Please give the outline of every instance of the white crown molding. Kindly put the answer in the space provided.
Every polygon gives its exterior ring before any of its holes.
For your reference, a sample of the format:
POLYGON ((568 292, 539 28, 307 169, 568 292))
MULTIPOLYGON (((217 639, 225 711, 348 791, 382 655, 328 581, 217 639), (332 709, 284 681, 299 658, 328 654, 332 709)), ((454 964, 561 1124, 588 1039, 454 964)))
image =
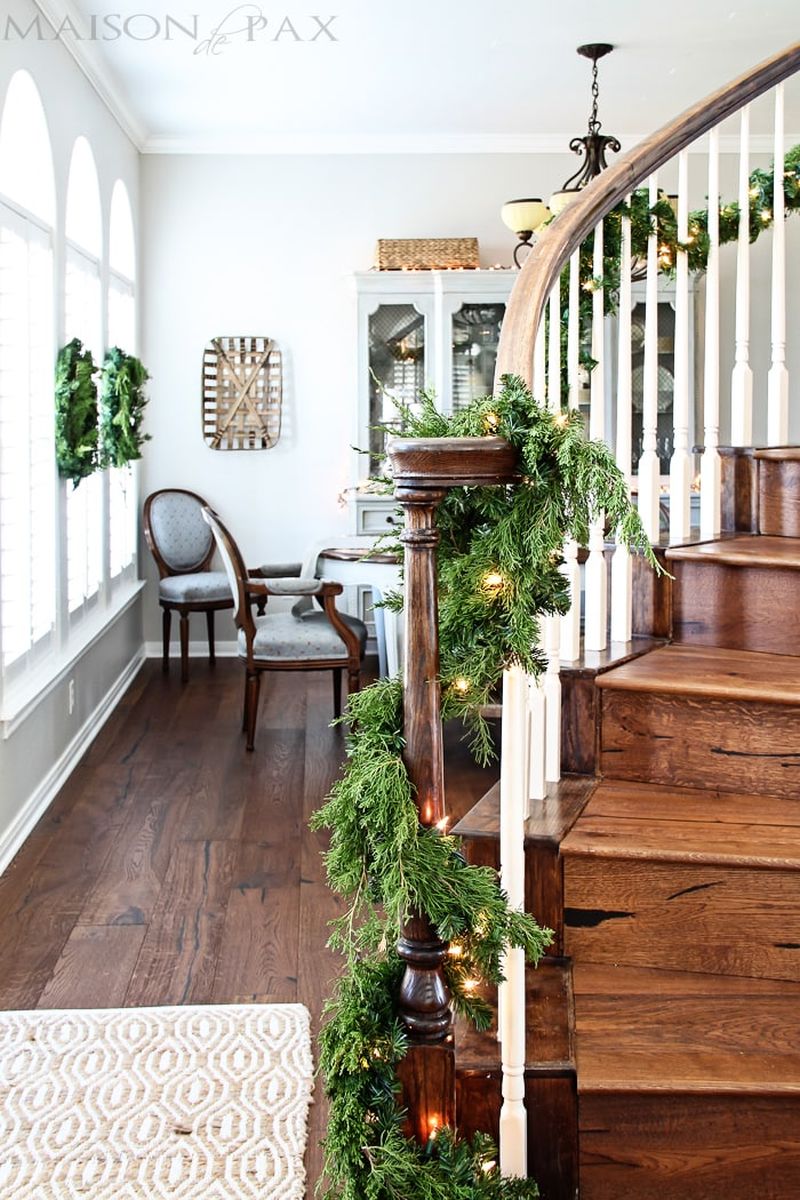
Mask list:
MULTIPOLYGON (((497 154, 507 155, 567 154, 571 135, 463 134, 409 134, 405 135, 331 134, 232 134, 154 135, 147 138, 141 147, 142 153, 156 155, 302 156, 307 155, 402 155, 497 154)), ((773 148, 772 134, 755 134, 750 138, 750 153, 771 155, 773 148)), ((725 154, 739 153, 738 135, 723 135, 720 139, 720 151, 725 154)), ((623 154, 634 147, 645 136, 634 134, 621 138, 623 154)), ((700 139, 689 147, 689 153, 706 153, 706 139, 700 139)), ((800 141, 800 134, 787 136, 786 145, 793 145, 800 141)))
MULTIPOLYGON (((70 54, 104 105, 137 150, 141 152, 147 140, 147 130, 131 109, 112 73, 108 68, 100 52, 92 42, 65 35, 58 40, 70 54)), ((87 22, 71 0, 33 0, 48 24, 55 30, 59 29, 66 20, 79 29, 87 22)))

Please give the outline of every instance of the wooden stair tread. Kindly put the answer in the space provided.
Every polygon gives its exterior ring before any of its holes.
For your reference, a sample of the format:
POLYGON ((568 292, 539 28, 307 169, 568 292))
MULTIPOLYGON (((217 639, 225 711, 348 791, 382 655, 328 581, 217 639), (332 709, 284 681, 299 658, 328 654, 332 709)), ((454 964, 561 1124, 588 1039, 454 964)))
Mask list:
POLYGON ((758 448, 754 450, 753 455, 756 459, 770 461, 800 461, 800 446, 785 446, 783 447, 776 447, 758 448))
POLYGON ((689 561, 725 565, 780 568, 800 570, 800 538, 763 535, 743 535, 694 545, 675 546, 667 550, 666 556, 669 561, 689 561))
POLYGON ((800 1095, 800 984, 782 981, 757 980, 639 968, 575 963, 573 969, 579 1092, 664 1092, 774 1094, 800 1095))
MULTIPOLYGON (((533 811, 525 825, 525 840, 542 840, 559 842, 582 810, 598 781, 593 778, 582 776, 565 776, 557 783, 548 784, 546 797, 540 801, 532 801, 533 811)), ((499 838, 500 828, 500 787, 499 780, 451 830, 454 835, 471 839, 480 838, 499 838)))
POLYGON ((636 692, 657 693, 745 701, 759 701, 773 704, 800 705, 800 658, 782 655, 695 645, 672 644, 658 649, 598 676, 595 684, 600 688, 636 692))
MULTIPOLYGON (((542 1074, 574 1073, 574 1047, 572 1035, 572 996, 570 963, 562 959, 543 959, 539 967, 526 967, 526 1072, 542 1074)), ((456 1057, 458 1073, 500 1071, 500 1046, 497 1038, 496 995, 494 1001, 495 1015, 491 1027, 484 1032, 478 1032, 462 1019, 456 1021, 456 1057)))
POLYGON ((800 800, 678 788, 653 784, 605 781, 596 788, 562 844, 562 854, 620 858, 638 858, 667 862, 701 862, 783 869, 800 869, 800 800))

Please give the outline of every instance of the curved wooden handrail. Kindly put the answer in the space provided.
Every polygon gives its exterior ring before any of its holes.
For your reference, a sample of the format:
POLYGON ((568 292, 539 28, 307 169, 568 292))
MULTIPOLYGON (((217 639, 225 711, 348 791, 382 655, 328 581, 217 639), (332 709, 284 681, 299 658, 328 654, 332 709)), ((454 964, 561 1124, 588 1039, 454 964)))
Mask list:
POLYGON ((605 215, 609 212, 655 170, 722 121, 800 69, 800 43, 795 43, 723 87, 644 140, 592 181, 543 233, 525 262, 510 297, 502 327, 495 377, 495 391, 499 391, 502 375, 517 374, 530 384, 535 340, 547 297, 569 258, 605 215))

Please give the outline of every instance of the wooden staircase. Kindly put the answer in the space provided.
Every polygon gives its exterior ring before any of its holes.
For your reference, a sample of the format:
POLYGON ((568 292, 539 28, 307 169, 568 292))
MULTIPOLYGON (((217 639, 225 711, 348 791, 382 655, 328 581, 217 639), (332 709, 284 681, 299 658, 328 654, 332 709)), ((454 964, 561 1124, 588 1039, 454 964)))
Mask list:
MULTIPOLYGON (((526 830, 526 888, 530 909, 557 932, 551 960, 529 977, 527 1099, 530 1116, 530 1165, 547 1200, 793 1200, 800 1195, 800 448, 778 448, 749 456, 754 478, 752 527, 711 542, 681 545, 665 553, 674 581, 665 585, 672 641, 600 668, 589 682, 593 697, 574 705, 576 668, 563 672, 566 721, 571 744, 596 744, 595 776, 566 777, 539 802, 526 830)), ((457 1056, 459 1119, 462 1128, 483 1127, 499 1107, 498 1051, 493 1037, 460 1034, 457 1056)), ((496 863, 500 800, 494 788, 458 826, 472 861, 496 863)))

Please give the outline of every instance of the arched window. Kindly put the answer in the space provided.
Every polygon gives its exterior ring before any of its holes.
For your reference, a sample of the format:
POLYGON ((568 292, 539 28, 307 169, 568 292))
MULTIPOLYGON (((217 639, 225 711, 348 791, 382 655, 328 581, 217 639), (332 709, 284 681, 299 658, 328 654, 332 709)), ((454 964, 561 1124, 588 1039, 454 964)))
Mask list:
POLYGON ((110 214, 109 249, 108 343, 112 346, 116 345, 130 353, 135 351, 135 301, 136 253, 133 221, 128 193, 124 183, 118 179, 113 188, 110 214))
MULTIPOLYGON (((118 179, 112 192, 109 233, 108 337, 108 346, 117 346, 129 353, 136 353, 135 285, 136 269, 135 235, 129 196, 124 183, 118 179)), ((135 559, 137 520, 136 480, 132 467, 109 469, 109 563, 112 582, 135 573, 135 559)))
POLYGON ((65 231, 66 245, 65 341, 78 336, 98 362, 102 355, 101 262, 102 254, 102 218, 98 178, 93 154, 86 137, 76 138, 71 158, 67 195, 65 231))
MULTIPOLYGON (((65 233, 66 240, 65 311, 65 342, 77 337, 92 354, 97 365, 101 364, 103 353, 102 304, 101 297, 102 217, 98 179, 93 154, 86 138, 81 136, 75 140, 70 165, 67 194, 65 233)), ((102 575, 102 477, 96 472, 81 482, 77 488, 68 490, 67 521, 68 606, 71 614, 79 615, 98 598, 102 575)))
POLYGON ((53 370, 55 343, 53 323, 53 229, 55 217, 55 184, 48 128, 39 95, 31 75, 19 70, 9 82, 0 122, 0 664, 4 679, 19 674, 51 644, 56 615, 55 567, 55 482, 53 410, 53 370))

